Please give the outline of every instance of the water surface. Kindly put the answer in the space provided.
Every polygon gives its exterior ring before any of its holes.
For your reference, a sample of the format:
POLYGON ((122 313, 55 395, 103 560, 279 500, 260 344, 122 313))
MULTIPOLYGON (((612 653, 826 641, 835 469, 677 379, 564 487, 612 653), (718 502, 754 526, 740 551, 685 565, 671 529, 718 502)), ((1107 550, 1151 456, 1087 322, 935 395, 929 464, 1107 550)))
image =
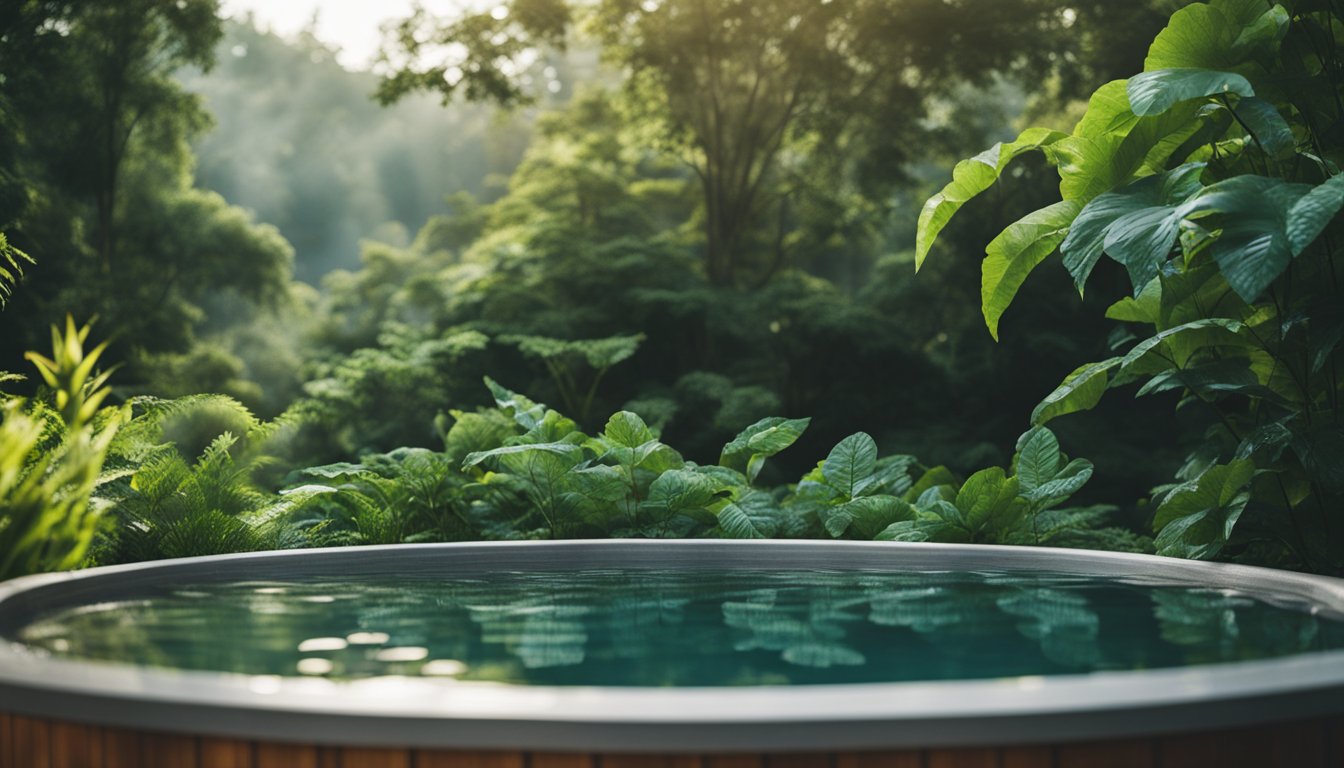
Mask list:
POLYGON ((187 669, 346 679, 391 675, 425 675, 457 680, 546 685, 655 686, 793 685, 991 678, 1144 669, 1261 659, 1344 648, 1344 621, 1314 613, 1307 605, 1271 604, 1237 592, 1133 584, 1098 578, 1034 573, 682 570, 601 570, 453 576, 390 576, 180 585, 126 596, 124 600, 52 610, 5 634, 36 652, 64 657, 187 669))

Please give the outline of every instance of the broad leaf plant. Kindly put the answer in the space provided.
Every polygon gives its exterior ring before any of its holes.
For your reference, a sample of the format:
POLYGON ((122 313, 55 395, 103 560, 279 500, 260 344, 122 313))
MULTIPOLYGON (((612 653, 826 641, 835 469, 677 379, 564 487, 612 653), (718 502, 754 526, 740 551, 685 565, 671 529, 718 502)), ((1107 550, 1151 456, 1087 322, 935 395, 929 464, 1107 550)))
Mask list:
MULTIPOLYGON (((957 165, 951 182, 924 205, 918 224, 916 266, 923 265, 939 234, 964 204, 993 185, 1015 157, 1038 152, 1059 171, 1061 200, 1015 221, 988 244, 982 267, 982 313, 996 339, 1001 320, 1030 271, 1056 252, 1081 293, 1103 256, 1123 266, 1133 291, 1110 306, 1106 316, 1132 328, 1110 358, 1080 366, 1034 410, 1034 425, 1094 407, 1110 389, 1138 383, 1138 395, 1178 392, 1180 409, 1203 409, 1214 424, 1169 486, 1157 489, 1152 522, 1159 554, 1205 559, 1227 557, 1338 574, 1344 571, 1344 428, 1341 424, 1340 341, 1344 334, 1339 248, 1344 239, 1338 214, 1344 205, 1344 48, 1344 20, 1335 3, 1315 1, 1214 0, 1178 10, 1150 47, 1142 73, 1098 88, 1071 134, 1036 128, 957 165)), ((982 489, 988 498, 1002 491, 997 479, 982 489)))

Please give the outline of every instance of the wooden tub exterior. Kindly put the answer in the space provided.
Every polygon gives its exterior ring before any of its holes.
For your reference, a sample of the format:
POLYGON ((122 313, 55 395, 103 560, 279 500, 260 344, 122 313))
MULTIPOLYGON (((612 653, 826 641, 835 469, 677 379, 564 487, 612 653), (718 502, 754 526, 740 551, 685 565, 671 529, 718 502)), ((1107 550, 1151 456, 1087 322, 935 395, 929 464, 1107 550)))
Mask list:
POLYGON ((0 713, 0 768, 1281 768, 1344 768, 1344 716, 1297 721, 1226 730, 1105 741, 1024 746, 925 749, 882 752, 832 752, 765 754, 595 754, 510 751, 480 752, 290 744, 115 728, 0 713))

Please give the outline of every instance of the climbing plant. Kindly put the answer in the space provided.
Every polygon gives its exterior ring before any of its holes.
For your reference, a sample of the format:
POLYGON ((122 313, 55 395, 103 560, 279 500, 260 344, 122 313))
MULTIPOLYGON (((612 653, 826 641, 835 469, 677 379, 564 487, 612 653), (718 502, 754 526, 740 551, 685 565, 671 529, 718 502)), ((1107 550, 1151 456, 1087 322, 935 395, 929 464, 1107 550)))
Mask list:
POLYGON ((955 166, 952 182, 925 204, 918 223, 916 268, 923 264, 941 231, 965 203, 994 184, 1014 158, 1037 151, 1059 173, 1061 200, 1015 221, 988 244, 982 267, 981 309, 990 333, 998 337, 1000 322, 1030 271, 1056 252, 1081 293, 1103 256, 1123 266, 1133 290, 1106 311, 1129 330, 1115 335, 1115 356, 1078 367, 1031 414, 1036 425, 1095 406, 1109 389, 1138 383, 1138 396, 1174 391, 1182 411, 1208 413, 1211 426, 1169 485, 1155 491, 1153 524, 1158 553, 1203 559, 1232 557, 1333 573, 1344 572, 1344 462, 1339 343, 1344 332, 1338 261, 1344 193, 1340 164, 1344 157, 1344 20, 1334 3, 1214 0, 1178 10, 1150 47, 1142 73, 1099 88, 1071 134, 1036 128, 955 166))

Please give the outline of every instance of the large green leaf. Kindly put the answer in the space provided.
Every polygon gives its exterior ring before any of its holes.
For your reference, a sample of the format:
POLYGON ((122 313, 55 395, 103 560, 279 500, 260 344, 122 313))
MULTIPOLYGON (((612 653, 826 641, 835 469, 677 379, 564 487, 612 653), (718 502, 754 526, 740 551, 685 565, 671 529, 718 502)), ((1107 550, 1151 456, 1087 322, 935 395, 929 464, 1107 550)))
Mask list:
POLYGON ((1038 425, 1022 435, 1019 439, 1014 463, 1015 475, 1020 485, 1020 494, 1039 510, 1060 503, 1079 490, 1092 477, 1093 469, 1091 462, 1080 459, 1068 461, 1059 448, 1058 441, 1051 431, 1038 425))
POLYGON ((463 462, 463 468, 474 466, 488 459, 501 458, 536 452, 541 453, 548 453, 577 460, 583 451, 580 447, 570 443, 560 442, 505 446, 487 451, 475 452, 467 455, 463 462))
POLYGON ((1159 267, 1167 258, 1177 238, 1182 217, 1181 205, 1202 188, 1200 177, 1205 167, 1203 163, 1189 163, 1163 174, 1147 177, 1092 199, 1078 214, 1060 247, 1064 264, 1080 290, 1103 253, 1108 253, 1128 269, 1137 293, 1155 277, 1159 267))
POLYGON ((747 476, 748 482, 752 482, 760 472, 765 459, 782 451, 793 444, 806 429, 810 422, 809 418, 791 420, 780 417, 768 417, 753 424, 742 431, 721 450, 720 465, 742 472, 747 476))
POLYGON ((620 411, 610 417, 602 435, 605 440, 609 445, 630 448, 636 448, 656 439, 654 434, 637 414, 629 411, 620 411))
POLYGON ((1160 373, 1172 368, 1183 368, 1195 352, 1218 346, 1246 346, 1249 342, 1240 334, 1244 326, 1240 321, 1223 318, 1204 318, 1165 330, 1139 343, 1122 358, 1120 365, 1122 372, 1136 375, 1160 373))
POLYGON ((1273 158, 1290 156, 1296 145, 1296 141, 1288 124, 1276 107, 1269 102, 1258 98, 1248 98, 1240 101, 1235 108, 1235 113, 1250 131, 1253 138, 1264 150, 1267 155, 1273 158))
POLYGON ((1300 255, 1319 235, 1344 206, 1344 173, 1332 177, 1322 184, 1314 188, 1295 202, 1289 211, 1286 228, 1289 245, 1294 256, 1300 255))
POLYGON ((997 144, 979 155, 959 163, 954 168, 952 181, 925 203, 918 220, 916 239, 916 271, 921 267, 933 243, 951 218, 964 204, 993 185, 1011 161, 1022 154, 1048 146, 1065 137, 1064 133, 1038 128, 1025 130, 1014 142, 997 144))
POLYGON ((707 510, 723 489, 722 485, 713 478, 704 474, 682 469, 674 469, 663 473, 650 484, 647 498, 644 504, 656 514, 680 514, 711 525, 715 522, 714 515, 707 510))
POLYGON ((1159 33, 1150 47, 1144 66, 1145 71, 1173 68, 1198 68, 1225 71, 1237 71, 1252 58, 1277 43, 1287 20, 1282 8, 1275 6, 1267 10, 1263 3, 1258 4, 1259 15, 1252 18, 1252 0, 1233 0, 1214 4, 1195 3, 1179 10, 1171 17, 1166 28, 1159 33))
POLYGON ((896 522, 913 519, 916 513, 914 507, 899 498, 883 495, 877 495, 858 498, 822 512, 825 528, 832 537, 839 538, 847 533, 853 538, 864 540, 874 539, 879 533, 896 522))
POLYGON ((547 410, 544 404, 537 403, 500 385, 489 377, 485 377, 485 383, 491 392, 498 407, 510 411, 515 421, 525 429, 530 430, 537 426, 545 415, 547 410))
POLYGON ((864 489, 876 482, 875 472, 877 456, 877 446, 872 437, 865 433, 860 432, 844 439, 834 447, 823 463, 822 472, 828 484, 848 498, 854 498, 860 495, 864 489))
POLYGON ((986 246, 987 255, 982 264, 982 280, 981 287, 982 311, 991 335, 997 341, 999 320, 1032 270, 1054 251, 1068 233, 1070 225, 1082 206, 1075 201, 1062 201, 1033 212, 1008 227, 986 246))
POLYGON ((1120 365, 1122 358, 1114 357, 1107 360, 1081 366, 1066 377, 1063 382, 1034 409, 1030 419, 1034 425, 1041 425, 1059 416, 1090 409, 1098 403, 1108 388, 1110 372, 1120 365))
POLYGON ((1250 497, 1249 485, 1256 469, 1249 460, 1236 460, 1227 465, 1218 465, 1210 468, 1195 480, 1172 491, 1157 509, 1153 525, 1158 534, 1155 541, 1159 554, 1194 559, 1213 559, 1230 537, 1250 497))
POLYGON ((1135 297, 1126 296, 1108 307, 1105 314, 1106 318, 1123 322, 1134 322, 1155 325, 1160 323, 1163 290, 1161 280, 1153 279, 1135 297))
POLYGON ((1131 109, 1136 115, 1144 116, 1164 113, 1180 102, 1212 96, 1233 94, 1245 98, 1253 97, 1255 93, 1250 83, 1242 76, 1235 73, 1193 68, 1170 68, 1144 72, 1128 80, 1127 91, 1131 109))
POLYGON ((1184 102, 1160 114, 1140 117, 1130 109, 1126 81, 1120 80, 1105 84, 1093 94, 1086 112, 1071 135, 1046 148, 1046 152, 1059 168, 1061 198, 1086 204, 1101 194, 1122 186, 1141 176, 1151 175, 1165 168, 1176 151, 1201 128, 1200 105, 1196 102, 1184 102))
POLYGON ((1017 478, 1008 478, 1002 468, 992 467, 980 471, 970 476, 958 492, 954 505, 961 511, 974 540, 988 542, 1001 540, 1003 534, 1020 524, 1027 511, 1027 502, 1019 495, 1020 487, 1017 478))
POLYGON ((1294 249, 1295 242, 1311 241, 1339 209, 1343 192, 1338 184, 1327 182, 1319 195, 1297 214, 1297 204, 1314 191, 1309 185, 1290 183, 1259 175, 1241 175, 1210 185, 1182 209, 1183 216, 1202 221, 1206 217, 1214 217, 1219 231, 1217 238, 1209 245, 1209 250, 1231 288, 1245 301, 1254 301, 1287 267, 1299 250, 1294 249), (1295 218, 1295 236, 1289 234, 1289 223, 1295 218))
POLYGON ((720 509, 717 516, 720 531, 726 538, 747 539, 760 539, 769 537, 772 531, 769 520, 759 517, 754 517, 746 510, 737 504, 729 502, 720 509))

